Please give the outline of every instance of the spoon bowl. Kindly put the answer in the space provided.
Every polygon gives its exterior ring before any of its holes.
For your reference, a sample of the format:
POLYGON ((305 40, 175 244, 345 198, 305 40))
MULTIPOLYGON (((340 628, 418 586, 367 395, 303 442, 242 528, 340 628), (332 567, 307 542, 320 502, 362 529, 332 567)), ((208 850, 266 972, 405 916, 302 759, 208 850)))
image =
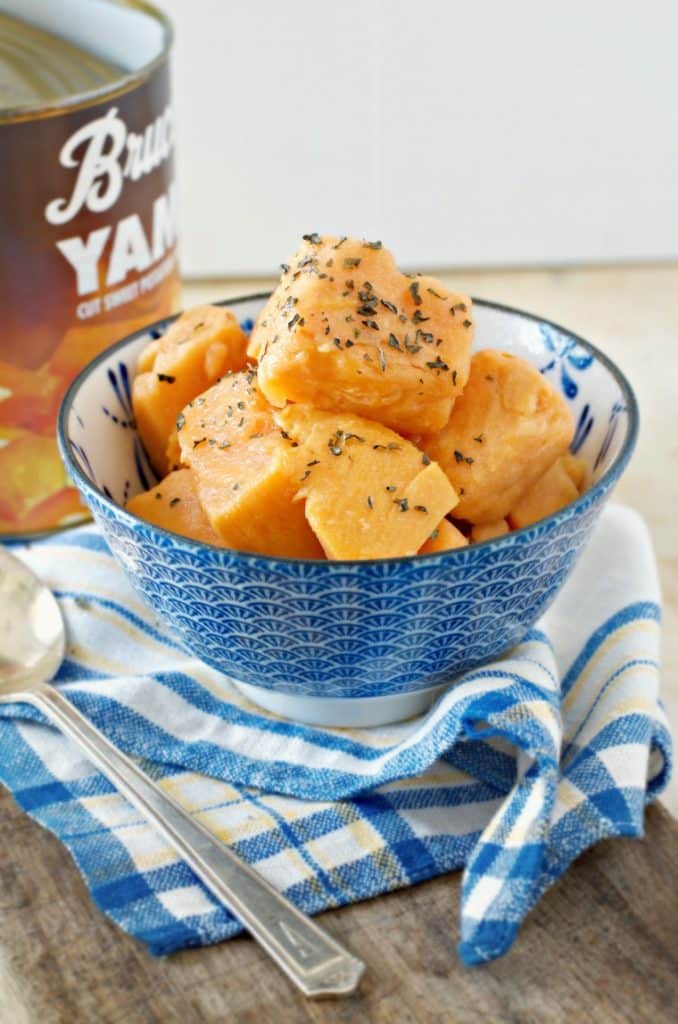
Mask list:
POLYGON ((235 915, 298 988, 308 997, 346 996, 355 990, 365 966, 279 893, 187 813, 99 731, 49 682, 59 667, 65 651, 65 629, 60 609, 52 593, 23 563, 0 546, 0 703, 19 702, 33 704, 81 749, 87 757, 153 825, 222 904, 235 915))
POLYGON ((23 691, 52 678, 63 660, 65 649, 65 632, 61 612, 53 595, 24 564, 4 549, 0 547, 0 695, 6 691, 15 692, 19 686, 23 691))

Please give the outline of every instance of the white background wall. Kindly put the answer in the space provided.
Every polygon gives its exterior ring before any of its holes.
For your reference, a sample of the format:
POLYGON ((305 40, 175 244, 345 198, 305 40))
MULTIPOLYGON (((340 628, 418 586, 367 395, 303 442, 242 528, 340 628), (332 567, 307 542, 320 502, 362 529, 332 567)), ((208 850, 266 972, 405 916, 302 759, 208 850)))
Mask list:
POLYGON ((177 35, 174 63, 183 266, 188 276, 269 272, 292 251, 301 232, 317 230, 382 238, 405 264, 426 267, 523 265, 674 258, 678 256, 678 0, 286 0, 156 0, 174 19, 177 35))

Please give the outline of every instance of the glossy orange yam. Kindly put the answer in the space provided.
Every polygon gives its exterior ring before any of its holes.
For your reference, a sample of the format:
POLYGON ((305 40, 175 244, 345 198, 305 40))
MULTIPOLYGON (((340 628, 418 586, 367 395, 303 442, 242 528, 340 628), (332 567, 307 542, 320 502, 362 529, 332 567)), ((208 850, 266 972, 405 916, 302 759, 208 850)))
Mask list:
POLYGON ((234 314, 223 307, 199 306, 185 313, 175 321, 163 337, 149 344, 140 357, 138 373, 133 385, 133 405, 140 435, 152 463, 160 475, 168 470, 167 447, 179 413, 186 404, 209 387, 229 370, 239 370, 245 365, 247 340, 234 314))
POLYGON ((463 547, 468 546, 468 541, 464 534, 447 519, 443 519, 436 529, 419 550, 419 554, 430 554, 463 547))
POLYGON ((497 538, 508 534, 510 529, 509 522, 505 519, 501 519, 496 522, 490 523, 481 523, 473 526, 471 532, 471 538, 472 542, 477 543, 497 538))
POLYGON ((0 427, 22 428, 37 433, 53 434, 58 408, 66 385, 62 379, 43 370, 27 370, 8 363, 0 362, 0 427))
POLYGON ((585 482, 587 469, 587 465, 584 459, 569 452, 562 456, 562 463, 565 470, 579 492, 583 490, 585 482))
POLYGON ((471 299, 452 292, 432 277, 407 277, 398 270, 390 251, 358 240, 310 236, 299 249, 254 326, 249 352, 259 360, 259 385, 270 402, 280 408, 288 401, 312 405, 318 409, 361 415, 404 433, 439 430, 446 424, 456 396, 461 392, 468 377, 473 328, 471 299))
POLYGON ((462 395, 455 403, 449 422, 439 433, 419 438, 421 445, 442 466, 459 495, 459 503, 455 510, 455 517, 475 523, 493 523, 506 517, 529 487, 568 449, 574 430, 573 419, 565 400, 531 364, 517 356, 493 350, 481 350, 472 356, 470 377, 462 395))
POLYGON ((382 425, 350 414, 322 412, 309 406, 289 405, 276 415, 276 420, 288 435, 299 443, 299 474, 297 478, 297 498, 305 501, 306 516, 329 559, 360 559, 392 557, 416 554, 441 520, 456 505, 457 497, 445 474, 412 444, 382 425))
MULTIPOLYGON (((572 478, 573 465, 567 463, 566 458, 560 458, 525 492, 509 514, 510 525, 516 529, 527 526, 555 513, 578 497, 579 491, 572 478)), ((578 468, 575 463, 574 470, 579 477, 578 468)))
POLYGON ((21 526, 21 531, 44 531, 56 528, 74 525, 89 518, 89 512, 82 502, 77 489, 68 485, 53 493, 32 508, 22 521, 21 526))
POLYGON ((51 495, 67 486, 68 482, 55 439, 27 433, 0 448, 0 476, 2 499, 5 510, 9 510, 12 517, 23 525, 23 521, 33 509, 51 495))
POLYGON ((127 510, 152 524, 194 540, 222 546, 221 540, 212 527, 198 498, 196 482, 192 470, 186 468, 171 473, 156 486, 135 496, 126 503, 127 510))
POLYGON ((179 420, 178 440, 181 460, 194 470, 201 502, 213 528, 227 546, 239 550, 281 557, 323 558, 323 551, 305 518, 303 505, 293 501, 298 485, 298 450, 282 434, 273 418, 271 407, 258 389, 254 372, 249 371, 227 376, 184 409, 179 420))

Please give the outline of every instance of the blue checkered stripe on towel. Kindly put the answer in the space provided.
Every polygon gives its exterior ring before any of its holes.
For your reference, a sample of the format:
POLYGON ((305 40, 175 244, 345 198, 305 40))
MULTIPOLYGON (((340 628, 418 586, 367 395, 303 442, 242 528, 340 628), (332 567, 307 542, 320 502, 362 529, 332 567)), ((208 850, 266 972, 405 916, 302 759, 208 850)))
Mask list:
MULTIPOLYGON (((72 702, 204 824, 309 914, 350 903, 464 867, 460 952, 467 964, 491 959, 508 950, 526 913, 580 852, 604 836, 641 834, 644 804, 661 792, 670 771, 670 739, 657 691, 658 605, 648 599, 624 604, 588 633, 562 682, 552 638, 542 629, 532 630, 510 656, 468 674, 422 719, 390 727, 357 731, 305 728, 257 713, 229 682, 178 648, 136 598, 94 528, 84 528, 17 552, 56 590, 68 626, 69 646, 57 680, 72 702)), ((0 776, 22 808, 66 843, 99 908, 158 955, 236 935, 240 928, 167 845, 68 742, 25 705, 3 707, 0 722, 0 776)))

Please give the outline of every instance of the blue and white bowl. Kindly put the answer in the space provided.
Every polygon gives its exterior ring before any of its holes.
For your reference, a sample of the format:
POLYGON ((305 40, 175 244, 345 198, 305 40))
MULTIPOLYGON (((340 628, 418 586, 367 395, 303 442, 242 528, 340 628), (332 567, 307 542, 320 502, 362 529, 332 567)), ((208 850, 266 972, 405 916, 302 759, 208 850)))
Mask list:
MULTIPOLYGON (((181 537, 144 522, 123 508, 124 501, 156 480, 134 427, 130 387, 142 349, 168 326, 170 318, 120 341, 88 365, 76 379, 64 399, 59 418, 59 443, 68 471, 84 496, 113 553, 142 597, 194 654, 231 677, 251 700, 271 711, 296 720, 338 726, 385 724, 420 712, 461 672, 495 657, 517 643, 551 603, 576 562, 612 488, 628 463, 637 436, 638 418, 635 396, 621 372, 592 345, 551 323, 510 308, 480 301, 475 303, 476 348, 497 347, 527 358, 565 395, 575 417, 576 433, 572 448, 588 465, 587 489, 583 496, 550 518, 498 539, 441 554, 380 560, 337 562, 273 558, 221 549, 181 537)), ((267 298, 259 295, 227 302, 248 330, 267 298)))

